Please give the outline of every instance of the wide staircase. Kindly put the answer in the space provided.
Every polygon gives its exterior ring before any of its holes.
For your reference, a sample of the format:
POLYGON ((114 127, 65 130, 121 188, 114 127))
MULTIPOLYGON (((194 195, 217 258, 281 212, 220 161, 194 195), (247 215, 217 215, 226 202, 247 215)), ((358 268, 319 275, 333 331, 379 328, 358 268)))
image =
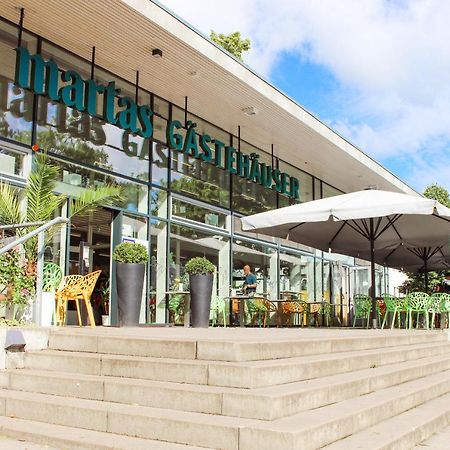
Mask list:
POLYGON ((23 369, 9 369, 0 372, 0 435, 8 435, 62 449, 190 449, 206 448, 230 450, 318 449, 410 449, 450 423, 450 345, 447 333, 397 330, 247 330, 137 329, 66 329, 51 331, 48 350, 26 352, 23 369))

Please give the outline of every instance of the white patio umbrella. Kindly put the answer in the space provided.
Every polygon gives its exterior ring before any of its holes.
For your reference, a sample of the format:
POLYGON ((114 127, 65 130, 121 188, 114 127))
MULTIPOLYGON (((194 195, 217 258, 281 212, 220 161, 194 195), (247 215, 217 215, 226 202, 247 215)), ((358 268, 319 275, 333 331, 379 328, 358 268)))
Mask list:
POLYGON ((377 190, 364 190, 278 209, 242 218, 242 229, 287 239, 314 247, 322 250, 345 254, 371 261, 371 278, 373 306, 372 311, 373 325, 376 326, 375 271, 375 263, 384 264, 386 257, 393 248, 401 244, 410 248, 431 247, 444 247, 449 244, 450 230, 450 209, 431 199, 399 193, 377 190))

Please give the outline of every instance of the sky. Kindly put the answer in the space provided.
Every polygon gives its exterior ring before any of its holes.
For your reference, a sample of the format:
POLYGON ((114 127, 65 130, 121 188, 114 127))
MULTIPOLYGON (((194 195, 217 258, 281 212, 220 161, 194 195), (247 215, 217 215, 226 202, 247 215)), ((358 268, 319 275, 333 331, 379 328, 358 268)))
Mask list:
POLYGON ((242 0, 160 0, 160 2, 204 34, 209 35, 211 30, 226 34, 237 31, 251 40, 252 48, 244 57, 244 62, 274 85, 420 192, 429 184, 437 183, 450 190, 450 2, 444 0, 242 0))

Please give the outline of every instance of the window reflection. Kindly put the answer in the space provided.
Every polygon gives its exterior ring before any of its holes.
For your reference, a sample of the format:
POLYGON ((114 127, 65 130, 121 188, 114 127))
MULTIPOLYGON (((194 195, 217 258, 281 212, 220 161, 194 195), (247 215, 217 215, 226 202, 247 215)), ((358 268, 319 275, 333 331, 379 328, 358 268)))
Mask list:
POLYGON ((304 301, 314 301, 314 260, 313 256, 308 256, 282 250, 280 253, 280 295, 282 298, 287 297, 294 297, 299 298, 304 301))
POLYGON ((261 243, 251 242, 235 238, 233 241, 233 288, 241 288, 245 278, 244 277, 243 269, 244 265, 249 265, 252 272, 257 276, 257 288, 256 293, 275 299, 278 297, 277 287, 278 283, 278 255, 276 249, 261 243))

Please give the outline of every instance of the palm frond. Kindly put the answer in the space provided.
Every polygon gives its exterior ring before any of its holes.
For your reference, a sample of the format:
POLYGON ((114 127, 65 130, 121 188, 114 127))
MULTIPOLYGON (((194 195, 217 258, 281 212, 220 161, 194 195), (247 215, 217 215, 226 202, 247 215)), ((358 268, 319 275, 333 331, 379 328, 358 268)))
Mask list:
POLYGON ((123 197, 122 188, 114 185, 106 184, 107 185, 100 186, 94 189, 90 189, 86 190, 73 202, 71 210, 71 217, 76 216, 80 216, 88 214, 98 208, 104 206, 112 206, 123 201, 123 197))
POLYGON ((17 194, 12 186, 5 183, 0 183, 0 225, 8 225, 17 224, 21 222, 20 208, 17 194))
POLYGON ((54 212, 61 204, 65 196, 58 196, 53 193, 58 178, 59 168, 51 163, 50 163, 46 154, 42 153, 36 155, 34 167, 29 176, 26 189, 27 205, 27 220, 31 222, 38 221, 47 221, 53 216, 54 212))

